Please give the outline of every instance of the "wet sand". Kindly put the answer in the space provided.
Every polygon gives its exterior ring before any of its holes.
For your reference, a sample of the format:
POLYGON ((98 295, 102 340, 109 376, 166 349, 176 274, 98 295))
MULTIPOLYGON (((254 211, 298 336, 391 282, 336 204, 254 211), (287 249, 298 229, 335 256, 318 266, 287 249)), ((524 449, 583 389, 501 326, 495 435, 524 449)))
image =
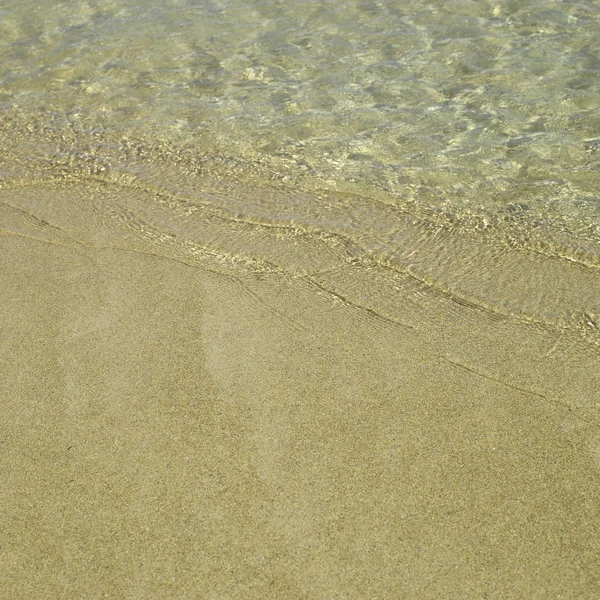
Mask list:
POLYGON ((63 213, 63 223, 43 217, 10 191, 4 193, 0 258, 0 381, 2 412, 0 567, 2 596, 9 598, 560 598, 599 597, 600 465, 598 349, 579 336, 458 302, 363 263, 310 278, 232 264, 220 270, 141 243, 126 227, 118 235, 112 226, 68 233, 79 212, 63 213), (343 276, 345 294, 330 282, 343 276))

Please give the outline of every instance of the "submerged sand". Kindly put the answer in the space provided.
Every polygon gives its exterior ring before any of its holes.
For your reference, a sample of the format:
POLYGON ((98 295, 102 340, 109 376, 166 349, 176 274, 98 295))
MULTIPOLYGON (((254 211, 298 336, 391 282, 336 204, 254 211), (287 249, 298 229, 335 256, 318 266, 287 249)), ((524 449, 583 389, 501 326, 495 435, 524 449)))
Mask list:
POLYGON ((586 326, 569 326, 565 311, 586 293, 592 295, 598 272, 590 268, 523 252, 511 258, 514 269, 542 273, 550 290, 570 278, 563 313, 510 313, 510 296, 487 307, 454 294, 444 280, 436 292, 426 281, 362 259, 337 260, 335 244, 322 251, 297 233, 293 241, 276 231, 282 249, 264 244, 262 253, 286 256, 286 268, 254 268, 240 248, 246 238, 233 236, 231 257, 196 247, 136 221, 143 211, 122 213, 116 226, 105 206, 107 188, 76 183, 71 187, 7 189, 2 192, 0 382, 2 408, 0 512, 0 595, 7 598, 390 598, 600 598, 600 480, 599 357, 592 313, 586 326), (87 199, 95 207, 96 223, 84 212, 87 199))

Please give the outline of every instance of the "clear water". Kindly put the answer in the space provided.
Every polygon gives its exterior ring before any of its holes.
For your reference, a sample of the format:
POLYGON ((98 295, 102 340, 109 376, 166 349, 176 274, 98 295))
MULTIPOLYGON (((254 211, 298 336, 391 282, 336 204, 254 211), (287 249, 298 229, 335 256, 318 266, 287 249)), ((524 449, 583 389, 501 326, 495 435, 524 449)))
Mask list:
MULTIPOLYGON (((366 259, 411 273, 471 302, 507 312, 520 311, 526 316, 585 323, 595 328, 600 308, 594 291, 600 262, 600 5, 590 1, 411 1, 145 0, 69 2, 19 0, 0 3, 0 172, 5 190, 39 181, 92 181, 141 188, 163 194, 130 201, 124 211, 146 219, 140 229, 155 232, 154 244, 204 231, 203 241, 224 254, 279 264, 296 247, 255 235, 245 246, 233 225, 215 231, 193 217, 198 208, 248 224, 293 228, 296 233, 346 240, 345 262, 366 259), (582 265, 593 279, 575 283, 553 263, 536 264, 539 255, 582 265), (525 272, 513 291, 514 272, 525 272)), ((293 262, 301 272, 331 267, 314 238, 293 262)), ((39 199, 35 210, 47 210, 39 199)))

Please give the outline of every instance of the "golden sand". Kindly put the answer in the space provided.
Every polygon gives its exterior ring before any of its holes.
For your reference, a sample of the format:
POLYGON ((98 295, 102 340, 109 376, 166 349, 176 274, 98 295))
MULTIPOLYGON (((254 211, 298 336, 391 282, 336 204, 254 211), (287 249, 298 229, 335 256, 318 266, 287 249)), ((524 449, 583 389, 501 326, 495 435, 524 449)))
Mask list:
POLYGON ((213 598, 217 599, 448 598, 595 598, 600 596, 599 421, 598 352, 590 345, 523 320, 507 318, 398 284, 394 291, 370 268, 353 265, 354 296, 329 293, 321 280, 292 277, 284 272, 218 271, 138 246, 126 235, 116 240, 109 229, 71 238, 55 223, 35 219, 12 197, 11 217, 4 213, 0 243, 0 380, 2 420, 0 464, 0 549, 1 595, 6 598, 213 598), (381 295, 396 307, 395 318, 368 309, 369 298, 381 295))

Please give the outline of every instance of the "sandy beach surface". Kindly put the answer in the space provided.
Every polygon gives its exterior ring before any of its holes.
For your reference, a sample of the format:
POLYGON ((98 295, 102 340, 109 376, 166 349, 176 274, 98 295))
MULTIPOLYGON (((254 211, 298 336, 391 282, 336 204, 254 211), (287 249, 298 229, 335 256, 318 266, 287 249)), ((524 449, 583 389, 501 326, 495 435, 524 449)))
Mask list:
POLYGON ((535 322, 496 314, 394 278, 366 263, 308 278, 281 270, 254 270, 232 263, 216 270, 208 261, 184 260, 165 243, 136 234, 127 220, 84 227, 73 225, 86 218, 73 193, 57 190, 35 209, 36 193, 3 190, 0 244, 0 398, 2 415, 0 465, 0 549, 1 595, 6 598, 198 598, 283 599, 384 598, 600 598, 599 376, 597 347, 569 330, 548 329, 535 322), (389 311, 369 309, 369 298, 390 306, 389 311), (343 277, 345 293, 330 282, 343 277))

